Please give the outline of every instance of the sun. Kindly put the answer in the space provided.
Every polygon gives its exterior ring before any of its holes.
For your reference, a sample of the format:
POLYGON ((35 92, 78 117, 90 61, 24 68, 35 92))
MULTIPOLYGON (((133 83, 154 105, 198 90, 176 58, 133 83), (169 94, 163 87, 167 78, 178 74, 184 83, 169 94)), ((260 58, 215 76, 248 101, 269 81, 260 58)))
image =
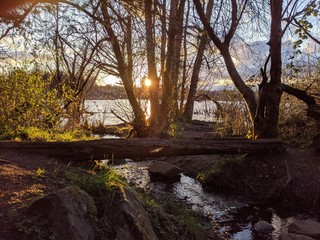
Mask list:
POLYGON ((152 83, 150 79, 146 78, 144 81, 144 85, 147 87, 150 87, 152 83))

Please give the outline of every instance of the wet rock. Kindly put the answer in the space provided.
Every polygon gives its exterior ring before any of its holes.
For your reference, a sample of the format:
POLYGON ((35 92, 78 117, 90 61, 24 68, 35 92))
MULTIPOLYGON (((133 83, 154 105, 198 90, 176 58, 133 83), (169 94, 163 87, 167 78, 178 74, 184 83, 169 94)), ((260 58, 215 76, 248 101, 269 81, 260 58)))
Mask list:
POLYGON ((302 220, 294 219, 293 223, 291 224, 290 225, 288 229, 289 233, 293 233, 297 234, 304 235, 315 238, 316 239, 320 239, 320 223, 316 221, 308 219, 306 220, 302 220))
POLYGON ((180 176, 179 174, 182 172, 182 169, 172 164, 165 162, 159 161, 157 161, 150 165, 148 170, 150 174, 150 177, 152 181, 160 180, 172 182, 177 181, 179 180, 180 176))
POLYGON ((158 238, 154 231, 148 214, 146 210, 144 209, 143 204, 138 195, 132 188, 126 188, 122 191, 117 192, 111 208, 111 221, 112 226, 115 231, 116 235, 116 239, 137 240, 150 240, 148 239, 157 240, 158 238))
POLYGON ((258 222, 254 224, 254 230, 258 233, 264 234, 271 233, 274 229, 271 224, 266 221, 262 220, 258 221, 258 222))
POLYGON ((36 215, 48 220, 50 227, 58 239, 79 240, 94 240, 94 231, 91 223, 95 218, 97 212, 94 200, 85 192, 79 188, 74 186, 69 186, 57 192, 48 195, 32 203, 32 204, 28 210, 28 215, 36 215))
POLYGON ((316 239, 307 236, 296 234, 284 233, 280 235, 280 240, 314 240, 316 239))

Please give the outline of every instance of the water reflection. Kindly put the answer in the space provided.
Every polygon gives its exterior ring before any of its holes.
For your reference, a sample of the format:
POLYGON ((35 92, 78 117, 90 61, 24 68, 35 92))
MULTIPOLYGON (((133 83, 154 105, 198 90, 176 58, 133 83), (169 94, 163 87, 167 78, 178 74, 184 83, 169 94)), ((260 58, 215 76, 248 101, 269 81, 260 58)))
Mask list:
POLYGON ((228 197, 210 193, 204 191, 200 183, 193 179, 185 175, 181 175, 180 182, 173 184, 173 191, 176 197, 183 200, 187 201, 191 205, 193 210, 201 212, 205 215, 216 221, 228 221, 232 219, 232 213, 235 213, 236 209, 245 206, 245 203, 232 199, 228 197))
POLYGON ((282 218, 276 214, 271 212, 267 209, 260 209, 253 207, 248 207, 245 202, 242 202, 236 198, 217 194, 205 191, 198 181, 182 174, 179 182, 172 184, 167 184, 160 182, 150 182, 150 178, 148 172, 148 165, 153 162, 134 162, 127 159, 125 164, 114 167, 117 169, 125 176, 130 184, 143 189, 149 192, 156 197, 160 198, 164 196, 174 198, 184 202, 193 210, 200 212, 214 223, 220 223, 220 232, 228 234, 230 240, 278 240, 281 233, 286 232, 289 224, 292 222, 292 218, 282 218), (271 234, 265 235, 254 232, 252 224, 249 222, 248 217, 252 214, 256 214, 264 220, 269 221, 275 229, 271 234))

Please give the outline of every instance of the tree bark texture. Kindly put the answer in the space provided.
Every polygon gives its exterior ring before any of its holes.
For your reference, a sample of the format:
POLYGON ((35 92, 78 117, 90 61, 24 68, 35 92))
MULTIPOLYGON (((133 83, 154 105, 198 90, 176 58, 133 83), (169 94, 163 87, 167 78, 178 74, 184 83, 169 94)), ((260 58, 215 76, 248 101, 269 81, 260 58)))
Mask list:
POLYGON ((156 63, 155 56, 155 50, 154 27, 155 29, 154 22, 154 15, 155 9, 153 9, 154 4, 154 0, 144 0, 145 7, 146 35, 147 52, 148 74, 148 79, 151 80, 150 93, 150 98, 151 114, 150 118, 152 133, 156 130, 158 124, 159 106, 159 79, 157 75, 156 63))
MULTIPOLYGON (((110 15, 109 15, 107 3, 106 1, 101 1, 101 10, 103 15, 104 21, 104 26, 107 33, 108 33, 115 57, 116 58, 118 71, 126 92, 129 101, 134 113, 134 127, 136 131, 139 136, 144 136, 145 134, 146 128, 145 115, 141 107, 138 102, 133 89, 132 68, 132 64, 130 59, 130 55, 128 55, 129 59, 128 63, 126 63, 123 52, 122 53, 121 48, 119 42, 111 25, 110 15)), ((130 36, 128 36, 127 41, 131 41, 130 36)), ((131 43, 126 45, 130 49, 131 43)), ((129 25, 128 28, 132 28, 129 25)), ((130 29, 129 32, 130 34, 130 29)))
POLYGON ((282 93, 281 82, 282 67, 281 52, 281 48, 282 30, 281 26, 282 14, 282 1, 277 0, 273 0, 270 2, 271 8, 271 25, 270 42, 269 40, 270 48, 271 65, 270 74, 270 82, 263 81, 260 86, 259 99, 257 111, 254 121, 254 133, 257 138, 274 138, 278 137, 278 130, 279 108, 282 93))
POLYGON ((174 139, 143 138, 139 139, 110 139, 89 141, 71 142, 47 142, 43 143, 35 142, 0 142, 0 148, 3 150, 16 150, 35 153, 63 159, 67 161, 86 161, 93 160, 130 158, 136 160, 143 160, 149 157, 179 156, 190 155, 223 154, 243 154, 247 153, 260 154, 282 152, 285 150, 282 142, 278 139, 258 140, 250 140, 242 138, 221 138, 199 139, 174 139))
POLYGON ((178 86, 177 86, 179 75, 181 51, 183 31, 184 9, 186 0, 172 0, 171 3, 169 20, 168 41, 168 45, 166 59, 166 63, 165 70, 163 78, 163 90, 161 107, 162 115, 162 124, 164 125, 164 129, 168 128, 171 123, 175 117, 178 110, 178 86))

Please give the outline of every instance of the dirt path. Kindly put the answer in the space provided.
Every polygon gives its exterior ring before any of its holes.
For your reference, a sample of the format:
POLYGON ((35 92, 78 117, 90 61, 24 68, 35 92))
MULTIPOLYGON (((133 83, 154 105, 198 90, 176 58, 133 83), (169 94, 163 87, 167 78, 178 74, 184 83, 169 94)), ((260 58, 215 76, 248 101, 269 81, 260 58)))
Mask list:
POLYGON ((29 154, 26 155, 23 151, 15 152, 4 152, 0 150, 0 240, 9 240, 22 239, 15 227, 15 223, 19 222, 27 206, 36 199, 48 193, 61 189, 62 185, 55 177, 64 165, 48 158, 29 154))

